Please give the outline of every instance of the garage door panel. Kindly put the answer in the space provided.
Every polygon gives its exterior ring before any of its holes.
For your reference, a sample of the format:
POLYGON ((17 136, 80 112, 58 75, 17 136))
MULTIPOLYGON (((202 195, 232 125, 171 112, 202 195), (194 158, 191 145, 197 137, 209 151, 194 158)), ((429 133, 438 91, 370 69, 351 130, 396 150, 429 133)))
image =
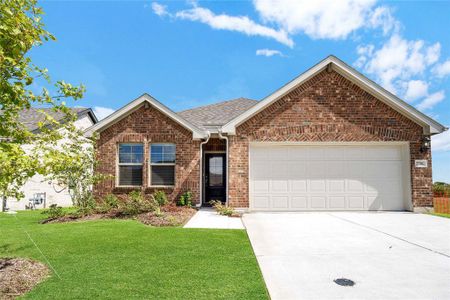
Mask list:
POLYGON ((366 166, 366 162, 362 161, 347 161, 345 164, 345 169, 344 175, 348 178, 362 178, 365 172, 366 166))
POLYGON ((271 199, 272 203, 272 207, 276 209, 285 209, 289 208, 289 196, 285 195, 279 196, 272 196, 271 199))
POLYGON ((271 192, 276 193, 281 193, 279 192, 285 193, 289 192, 288 188, 289 186, 288 181, 284 180, 271 180, 270 184, 270 188, 271 192))
POLYGON ((267 179, 271 177, 270 168, 267 167, 267 166, 260 162, 254 161, 254 166, 252 166, 252 173, 251 175, 253 179, 263 179, 267 178, 267 179))
POLYGON ((356 196, 347 196, 348 202, 348 208, 353 209, 363 209, 364 207, 364 196, 362 195, 358 195, 356 196))
POLYGON ((308 162, 307 167, 307 173, 309 178, 324 178, 324 177, 326 173, 326 166, 325 162, 313 161, 312 162, 308 162))
POLYGON ((354 192, 363 192, 364 190, 364 182, 360 180, 353 179, 350 179, 346 180, 346 191, 351 193, 354 192))
POLYGON ((308 200, 307 196, 297 196, 293 195, 291 199, 291 208, 296 209, 307 209, 308 207, 308 200))
POLYGON ((346 200, 344 195, 339 195, 341 196, 329 196, 328 198, 329 204, 328 202, 328 207, 331 209, 340 209, 344 210, 346 207, 346 200))
POLYGON ((325 193, 326 191, 326 180, 324 179, 317 179, 315 180, 309 180, 309 192, 315 193, 320 192, 325 193))
POLYGON ((345 180, 343 179, 331 179, 333 180, 328 180, 328 191, 331 192, 339 192, 343 193, 346 191, 345 188, 345 180))
POLYGON ((345 152, 345 148, 341 146, 330 146, 325 148, 324 149, 324 159, 327 160, 341 160, 343 156, 344 158, 345 152))
POLYGON ((401 160, 401 149, 398 147, 394 147, 390 146, 392 147, 367 147, 366 150, 366 157, 367 159, 376 160, 401 160))
POLYGON ((273 161, 284 161, 289 160, 289 155, 288 157, 289 149, 286 147, 276 147, 270 150, 268 154, 268 160, 273 161))
POLYGON ((307 181, 306 179, 304 180, 291 180, 290 182, 291 192, 307 192, 307 181))
POLYGON ((310 198, 311 208, 314 209, 325 209, 326 207, 326 197, 324 196, 311 196, 310 198))
POLYGON ((266 195, 265 196, 261 196, 255 195, 253 198, 252 205, 253 203, 253 208, 258 209, 269 209, 271 208, 269 204, 270 204, 270 196, 266 195))
POLYGON ((405 208, 406 202, 403 195, 404 180, 403 173, 407 160, 402 160, 402 149, 398 146, 375 146, 333 145, 331 146, 278 146, 250 147, 250 199, 252 209, 259 210, 401 210, 405 208))
POLYGON ((345 162, 341 161, 328 161, 326 162, 327 168, 327 176, 330 178, 343 178, 343 177, 345 174, 345 162))
POLYGON ((288 170, 289 178, 294 179, 305 179, 308 177, 307 170, 307 163, 305 162, 295 161, 291 161, 288 166, 288 170))
POLYGON ((350 147, 346 147, 346 150, 345 150, 343 159, 346 160, 364 160, 366 156, 365 153, 365 147, 361 146, 352 146, 350 147))
POLYGON ((253 192, 258 193, 269 193, 269 187, 270 181, 266 179, 267 180, 261 179, 255 179, 257 180, 253 180, 253 186, 252 184, 253 192))
POLYGON ((290 147, 288 147, 288 156, 291 161, 307 161, 309 158, 309 152, 308 148, 290 147))
POLYGON ((269 177, 275 179, 281 179, 285 180, 289 178, 288 169, 288 163, 283 161, 284 162, 278 161, 280 162, 270 162, 270 173, 269 177))
POLYGON ((314 160, 323 161, 325 156, 325 149, 322 147, 313 147, 315 146, 308 148, 308 159, 310 160, 314 160))

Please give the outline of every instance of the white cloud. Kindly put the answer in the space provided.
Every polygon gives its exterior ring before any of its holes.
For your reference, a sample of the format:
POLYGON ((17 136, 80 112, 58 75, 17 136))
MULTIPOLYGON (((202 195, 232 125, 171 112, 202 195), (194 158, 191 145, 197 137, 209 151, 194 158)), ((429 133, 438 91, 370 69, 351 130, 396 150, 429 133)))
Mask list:
POLYGON ((368 27, 372 28, 381 27, 386 33, 393 28, 396 23, 390 12, 389 8, 385 7, 375 7, 376 0, 342 0, 338 1, 320 0, 285 0, 281 4, 279 0, 254 0, 253 4, 260 15, 265 21, 274 23, 291 34, 304 33, 312 38, 319 39, 345 39, 353 32, 361 28, 368 27))
POLYGON ((236 31, 251 36, 260 36, 273 39, 292 48, 294 44, 294 42, 288 35, 286 31, 281 29, 277 30, 263 25, 257 24, 246 16, 232 16, 224 14, 216 14, 208 9, 196 6, 195 8, 180 11, 175 14, 176 18, 187 20, 200 22, 208 25, 214 29, 236 31))
POLYGON ((167 6, 165 5, 160 4, 156 2, 152 2, 151 7, 154 13, 159 16, 163 16, 168 15, 167 8, 167 6))
POLYGON ((115 112, 115 110, 111 108, 96 106, 94 108, 93 106, 93 111, 96 116, 98 120, 101 120, 108 116, 114 112, 115 112))
POLYGON ((278 51, 279 50, 265 49, 260 49, 256 50, 256 55, 259 56, 265 56, 270 57, 276 55, 283 56, 282 52, 278 51))
POLYGON ((382 86, 394 93, 398 94, 405 91, 407 86, 406 81, 410 80, 413 76, 422 75, 425 70, 439 59, 440 51, 440 44, 436 43, 430 46, 426 46, 424 40, 406 40, 396 33, 392 35, 388 41, 380 48, 375 50, 370 47, 371 51, 362 51, 363 46, 357 48, 359 57, 355 64, 361 66, 367 73, 375 75, 376 80, 380 82, 382 86))
POLYGON ((431 108, 443 100, 444 100, 445 96, 445 94, 443 90, 439 91, 430 95, 417 105, 417 109, 422 110, 426 110, 431 108))
POLYGON ((369 21, 372 28, 382 28, 383 32, 385 35, 392 31, 397 32, 399 31, 401 25, 400 24, 393 16, 391 12, 391 9, 385 6, 381 6, 376 8, 375 9, 372 13, 369 21))
POLYGON ((413 101, 426 96, 427 94, 428 96, 428 83, 425 82, 421 80, 410 80, 407 84, 407 89, 405 94, 405 98, 409 101, 413 101))
POLYGON ((443 63, 436 65, 436 66, 433 71, 433 72, 437 77, 442 78, 448 75, 450 75, 450 59, 443 63))
POLYGON ((450 131, 446 131, 442 133, 437 135, 432 136, 432 150, 435 151, 450 151, 450 131))

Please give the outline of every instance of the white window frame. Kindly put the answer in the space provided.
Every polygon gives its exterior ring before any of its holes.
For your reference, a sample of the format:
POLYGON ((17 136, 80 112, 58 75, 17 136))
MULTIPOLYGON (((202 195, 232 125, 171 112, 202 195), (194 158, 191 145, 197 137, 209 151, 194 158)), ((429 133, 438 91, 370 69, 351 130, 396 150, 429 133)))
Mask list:
POLYGON ((148 186, 152 188, 174 188, 176 184, 176 148, 177 148, 175 143, 161 143, 155 142, 157 143, 149 143, 148 147, 149 151, 148 164, 149 165, 148 172, 148 186), (173 145, 175 148, 175 161, 172 163, 152 163, 151 158, 152 157, 151 148, 152 145, 173 145), (174 168, 174 184, 172 185, 152 185, 152 166, 173 166, 174 168))
POLYGON ((142 166, 142 177, 143 177, 144 176, 144 172, 145 150, 144 146, 145 147, 144 143, 117 143, 116 160, 116 187, 131 188, 142 187, 144 182, 144 179, 142 178, 142 183, 141 185, 120 185, 120 166, 142 166), (143 156, 142 163, 120 163, 120 157, 119 159, 120 153, 120 145, 141 145, 143 148, 143 156))

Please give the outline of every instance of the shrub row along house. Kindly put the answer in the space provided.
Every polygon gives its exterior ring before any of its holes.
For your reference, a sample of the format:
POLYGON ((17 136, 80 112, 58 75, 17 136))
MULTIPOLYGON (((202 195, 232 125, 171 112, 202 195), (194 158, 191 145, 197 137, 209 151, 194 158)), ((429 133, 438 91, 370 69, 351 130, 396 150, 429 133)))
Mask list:
POLYGON ((430 136, 443 132, 446 128, 371 81, 334 56, 330 56, 259 102, 242 98, 175 113, 149 95, 144 94, 90 128, 86 134, 99 133, 97 148, 99 163, 97 171, 114 177, 95 185, 94 190, 95 196, 102 197, 108 194, 123 194, 140 187, 146 194, 163 189, 174 201, 185 191, 191 191, 198 206, 207 204, 211 200, 220 200, 236 208, 273 211, 306 210, 408 210, 432 205, 432 174, 430 136))

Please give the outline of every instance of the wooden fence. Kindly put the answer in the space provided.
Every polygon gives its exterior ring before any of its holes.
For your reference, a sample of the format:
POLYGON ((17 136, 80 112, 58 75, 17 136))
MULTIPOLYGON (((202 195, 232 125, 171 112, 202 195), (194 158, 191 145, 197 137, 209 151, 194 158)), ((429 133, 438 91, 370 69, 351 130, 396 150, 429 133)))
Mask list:
POLYGON ((433 201, 434 211, 437 213, 441 213, 450 214, 450 193, 448 192, 434 192, 434 197, 433 201))

